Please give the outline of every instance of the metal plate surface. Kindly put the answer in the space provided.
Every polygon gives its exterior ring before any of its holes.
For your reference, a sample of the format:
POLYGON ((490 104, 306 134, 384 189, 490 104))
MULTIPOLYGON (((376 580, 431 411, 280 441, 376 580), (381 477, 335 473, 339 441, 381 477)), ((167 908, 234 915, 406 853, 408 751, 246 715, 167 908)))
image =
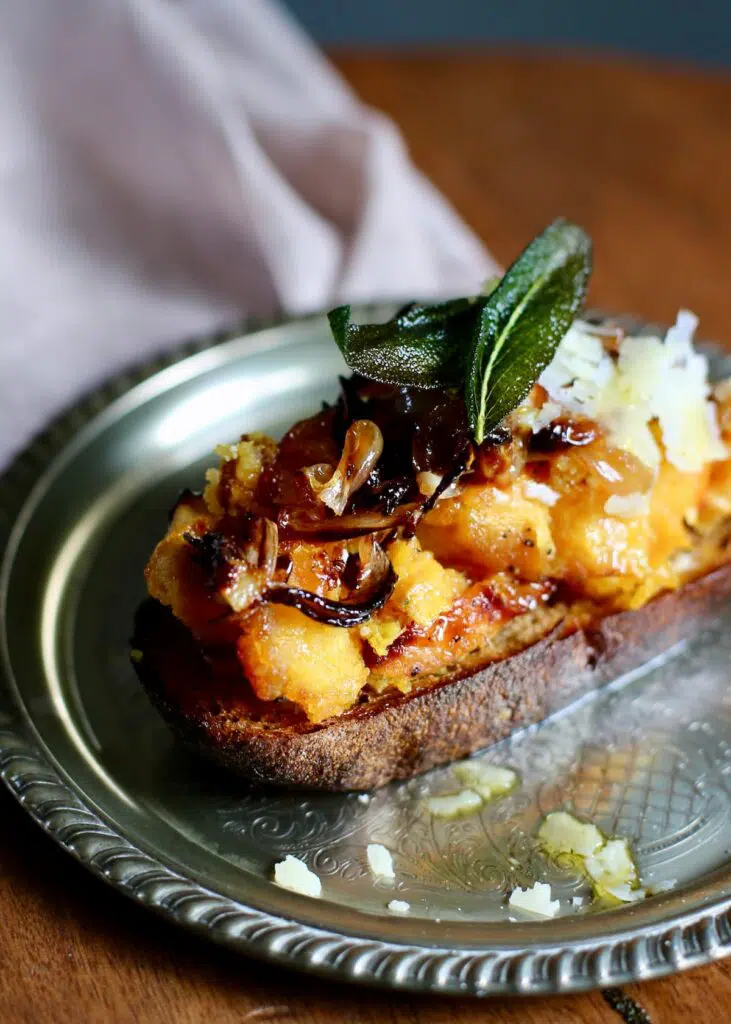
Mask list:
POLYGON ((133 611, 144 595, 143 566, 180 488, 199 483, 213 445, 253 429, 276 434, 335 394, 342 364, 320 317, 209 342, 111 383, 82 403, 23 454, 0 483, 0 543, 5 549, 0 592, 5 689, 0 699, 0 771, 9 788, 55 840, 113 885, 169 918, 245 952, 323 974, 372 984, 464 994, 564 992, 652 977, 705 962, 731 952, 731 634, 728 609, 699 638, 548 721, 484 752, 486 760, 518 768, 522 782, 517 792, 457 822, 437 822, 423 811, 422 797, 453 786, 449 767, 366 796, 260 793, 238 789, 180 750, 142 692, 127 659, 133 611), (532 837, 542 815, 563 805, 633 840, 645 882, 675 881, 673 890, 631 906, 601 911, 574 908, 570 897, 587 893, 580 878, 547 864, 532 837), (563 902, 559 919, 511 920, 505 894, 539 879, 550 881, 563 902), (313 901, 272 884, 272 865, 289 852, 304 858, 323 880, 323 898, 313 901), (394 854, 396 882, 373 881, 364 854, 368 842, 383 842, 394 854), (392 898, 408 901, 411 913, 397 916, 386 909, 392 898))

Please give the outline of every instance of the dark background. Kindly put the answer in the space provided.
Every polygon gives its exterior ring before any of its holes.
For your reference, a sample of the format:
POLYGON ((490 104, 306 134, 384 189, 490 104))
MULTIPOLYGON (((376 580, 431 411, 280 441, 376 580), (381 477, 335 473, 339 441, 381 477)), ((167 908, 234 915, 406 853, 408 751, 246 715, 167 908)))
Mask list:
POLYGON ((315 39, 324 45, 407 46, 462 44, 555 44, 617 50, 631 53, 687 60, 713 65, 731 65, 731 0, 285 0, 286 4, 315 39))

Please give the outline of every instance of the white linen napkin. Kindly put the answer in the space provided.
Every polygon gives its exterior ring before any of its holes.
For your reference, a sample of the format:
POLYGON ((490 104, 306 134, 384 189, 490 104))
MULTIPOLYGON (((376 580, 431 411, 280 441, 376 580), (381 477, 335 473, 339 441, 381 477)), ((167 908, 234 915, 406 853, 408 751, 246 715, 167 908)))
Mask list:
POLYGON ((294 22, 276 5, 258 0, 34 0, 0 5, 0 466, 66 404, 105 376, 167 345, 236 321, 246 314, 301 313, 344 301, 455 295, 475 290, 496 268, 480 244, 426 179, 410 164, 399 134, 387 118, 363 106, 294 22))

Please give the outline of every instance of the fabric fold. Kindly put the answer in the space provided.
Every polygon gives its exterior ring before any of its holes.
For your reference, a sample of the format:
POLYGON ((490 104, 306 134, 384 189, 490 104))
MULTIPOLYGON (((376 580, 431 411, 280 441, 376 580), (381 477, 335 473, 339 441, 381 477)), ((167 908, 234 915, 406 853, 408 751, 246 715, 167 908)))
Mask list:
POLYGON ((232 323, 247 315, 299 314, 344 301, 438 297, 475 290, 496 268, 484 249, 431 184, 411 165, 400 135, 388 118, 365 107, 284 10, 262 0, 63 0, 36 0, 31 4, 6 4, 0 10, 0 421, 0 465, 65 405, 109 374, 181 339, 232 323))

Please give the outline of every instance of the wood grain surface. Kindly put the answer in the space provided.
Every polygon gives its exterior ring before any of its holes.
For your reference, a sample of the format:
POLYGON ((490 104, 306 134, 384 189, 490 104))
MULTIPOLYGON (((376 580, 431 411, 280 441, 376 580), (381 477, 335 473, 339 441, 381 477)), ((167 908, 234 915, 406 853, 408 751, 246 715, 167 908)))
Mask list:
MULTIPOLYGON (((667 320, 682 303, 701 315, 704 334, 731 341, 731 219, 727 210, 731 181, 731 77, 574 56, 471 54, 461 52, 442 55, 337 55, 337 63, 363 98, 399 121, 415 159, 503 263, 510 260, 524 242, 558 213, 579 221, 593 234, 597 255, 592 302, 667 320)), ((185 1024, 270 1021, 309 1024, 437 1024, 489 1021, 498 1024, 616 1024, 620 1019, 597 992, 573 998, 478 1002, 375 993, 331 984, 255 963, 194 939, 107 889, 57 849, 6 795, 0 796, 0 1023, 112 1022, 185 1024)), ((658 1024, 680 1021, 723 1022, 731 1019, 731 961, 660 981, 626 988, 658 1024)))

